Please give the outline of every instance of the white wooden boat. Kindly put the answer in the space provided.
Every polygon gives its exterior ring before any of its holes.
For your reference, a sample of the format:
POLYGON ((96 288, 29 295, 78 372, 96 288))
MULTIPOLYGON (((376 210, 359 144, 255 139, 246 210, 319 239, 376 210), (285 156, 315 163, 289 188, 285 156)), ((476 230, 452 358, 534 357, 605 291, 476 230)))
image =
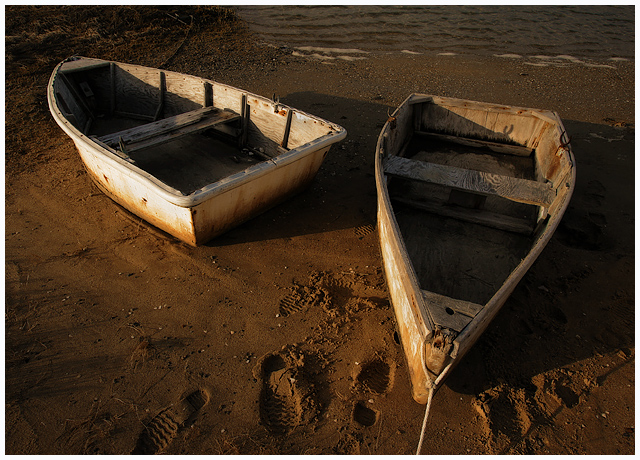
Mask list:
POLYGON ((561 120, 554 112, 425 95, 413 94, 406 99, 383 126, 376 149, 375 169, 378 203, 378 228, 385 273, 399 333, 410 371, 414 399, 423 404, 479 337, 548 242, 567 208, 575 183, 575 161, 561 120))
POLYGON ((314 177, 331 145, 346 136, 346 131, 337 125, 257 95, 213 81, 168 71, 96 59, 73 57, 59 64, 53 72, 48 85, 48 100, 51 113, 58 124, 73 139, 91 179, 113 200, 153 225, 192 245, 201 244, 260 213, 304 188, 314 177))

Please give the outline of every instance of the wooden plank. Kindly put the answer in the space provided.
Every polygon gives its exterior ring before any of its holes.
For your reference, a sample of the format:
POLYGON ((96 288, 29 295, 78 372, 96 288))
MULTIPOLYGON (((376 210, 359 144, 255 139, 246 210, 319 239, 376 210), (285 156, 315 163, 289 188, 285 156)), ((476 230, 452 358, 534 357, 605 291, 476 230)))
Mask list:
POLYGON ((204 85, 204 97, 203 106, 205 107, 209 107, 214 105, 213 102, 213 87, 211 83, 205 80, 204 85))
POLYGON ((200 132, 213 127, 218 124, 223 123, 239 117, 231 112, 222 112, 225 117, 206 118, 196 123, 188 125, 172 131, 168 132, 137 142, 127 144, 127 152, 129 153, 163 143, 171 141, 183 136, 200 132))
POLYGON ((420 131, 422 127, 422 120, 423 104, 415 104, 413 110, 413 127, 414 131, 420 131))
POLYGON ((209 107, 185 113, 161 120, 111 134, 103 136, 99 139, 108 144, 111 144, 121 138, 126 142, 136 142, 160 134, 171 131, 196 122, 200 121, 203 117, 212 112, 218 110, 212 107, 209 107))
POLYGON ((160 90, 158 107, 153 118, 154 121, 157 121, 162 115, 164 108, 165 101, 166 85, 166 76, 164 72, 160 70, 160 79, 159 88, 160 90))
POLYGON ((75 72, 84 71, 92 69, 96 69, 109 66, 110 62, 85 58, 66 62, 61 65, 60 70, 61 73, 70 74, 75 72))
POLYGON ((425 103, 429 103, 433 102, 433 98, 430 96, 423 95, 413 94, 408 102, 409 105, 420 104, 425 103))
POLYGON ((551 111, 539 110, 531 110, 531 114, 536 117, 537 117, 546 122, 554 126, 557 126, 558 122, 558 118, 556 113, 551 111))
POLYGON ((222 125, 214 126, 213 129, 214 132, 222 134, 231 138, 237 140, 241 134, 241 128, 234 127, 228 124, 224 124, 222 125))
MULTIPOLYGON (((144 125, 100 138, 101 141, 111 145, 122 140, 125 144, 128 153, 162 143, 168 142, 182 136, 199 132, 212 127, 218 124, 229 122, 238 119, 239 115, 230 111, 219 111, 208 116, 203 116, 207 113, 203 109, 198 110, 144 125), (195 111, 199 116, 193 116, 195 111)), ((218 110, 211 107, 207 108, 209 111, 218 110)))
POLYGON ((280 145, 284 148, 286 149, 287 148, 289 136, 291 128, 291 123, 293 114, 293 110, 289 109, 287 115, 287 117, 283 139, 280 145))
POLYGON ((431 96, 431 102, 435 105, 439 106, 445 109, 466 109, 478 112, 491 112, 509 115, 515 115, 520 118, 525 117, 533 117, 532 109, 518 106, 506 105, 476 101, 455 98, 440 96, 431 96))
POLYGON ((402 158, 397 156, 388 156, 384 161, 384 172, 388 175, 447 186, 476 193, 499 196, 514 201, 533 205, 549 207, 555 197, 555 192, 550 184, 484 172, 402 158))
POLYGON ((116 110, 116 80, 115 63, 111 62, 110 65, 110 114, 113 115, 116 110))
POLYGON ((528 236, 532 234, 534 230, 534 226, 531 222, 518 218, 483 210, 465 208, 412 200, 400 197, 392 197, 393 201, 436 214, 498 229, 526 235, 528 236))
POLYGON ((497 153, 509 154, 526 157, 530 156, 533 153, 534 149, 524 146, 500 143, 449 135, 420 131, 415 131, 415 134, 422 136, 450 142, 471 147, 488 148, 497 153))
POLYGON ((83 129, 86 125, 88 119, 83 110, 77 102, 76 99, 70 91, 66 84, 62 82, 56 82, 56 99, 60 109, 66 118, 79 130, 83 129))
POLYGON ((64 73, 60 73, 61 80, 70 92, 73 97, 78 105, 87 117, 93 119, 96 117, 94 115, 87 105, 84 99, 80 94, 77 89, 70 80, 64 73))
POLYGON ((469 105, 456 106, 449 104, 442 106, 435 104, 426 104, 423 108, 423 116, 422 125, 427 132, 440 133, 476 140, 484 140, 496 143, 500 145, 525 145, 539 120, 538 118, 515 112, 510 107, 496 110, 489 107, 484 108, 479 106, 469 105))
POLYGON ((239 138, 239 147, 243 148, 247 145, 248 134, 250 115, 250 107, 248 103, 247 96, 246 94, 242 94, 241 107, 241 132, 239 138))
MULTIPOLYGON (((115 65, 115 72, 117 107, 118 111, 131 113, 142 114, 149 117, 153 120, 158 107, 158 69, 141 68, 122 64, 115 65)), ((168 94, 166 96, 165 104, 169 105, 168 94)), ((167 86, 167 93, 171 90, 167 86)), ((185 112, 189 110, 183 110, 179 112, 185 112)), ((193 107, 196 109, 199 105, 193 107)))
POLYGON ((130 163, 135 164, 135 161, 128 156, 125 152, 112 148, 108 145, 101 141, 97 136, 93 135, 89 137, 103 148, 125 160, 130 163))
MULTIPOLYGON (((203 101, 205 97, 205 84, 206 80, 198 77, 180 74, 173 72, 165 71, 166 77, 165 111, 164 115, 168 117, 189 111, 195 110, 200 107, 204 106, 203 101)), ((232 108, 228 106, 224 108, 232 108)))
POLYGON ((80 81, 78 84, 79 87, 86 100, 90 101, 95 99, 95 95, 92 90, 87 81, 80 81))
POLYGON ((432 292, 423 290, 421 292, 427 308, 436 324, 453 330, 460 333, 472 320, 478 312, 482 310, 483 306, 478 304, 461 300, 455 299, 432 292))
POLYGON ((425 290, 422 290, 422 294, 427 304, 434 303, 439 305, 445 309, 449 308, 453 311, 466 316, 472 318, 484 308, 484 306, 479 304, 467 301, 456 299, 425 290))

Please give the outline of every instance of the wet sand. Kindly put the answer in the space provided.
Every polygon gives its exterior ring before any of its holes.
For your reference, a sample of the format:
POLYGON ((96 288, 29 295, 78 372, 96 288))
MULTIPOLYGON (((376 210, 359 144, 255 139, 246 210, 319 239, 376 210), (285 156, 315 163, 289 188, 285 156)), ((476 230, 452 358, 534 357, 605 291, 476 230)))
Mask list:
POLYGON ((526 64, 522 59, 418 55, 372 55, 363 60, 315 60, 261 44, 222 12, 201 14, 194 27, 187 18, 195 11, 123 7, 52 8, 10 7, 6 11, 5 304, 5 454, 162 453, 172 454, 414 454, 425 409, 411 399, 409 379, 383 275, 377 236, 373 154, 377 136, 389 113, 412 91, 558 111, 569 133, 577 164, 577 188, 559 230, 492 324, 435 396, 423 447, 424 454, 633 454, 635 450, 634 129, 634 63, 623 61, 541 67, 526 64), (304 193, 201 247, 191 248, 149 226, 110 201, 90 182, 71 140, 55 125, 46 105, 46 83, 56 63, 74 53, 201 75, 263 95, 277 94, 284 103, 343 125, 349 137, 331 150, 313 184, 304 193))

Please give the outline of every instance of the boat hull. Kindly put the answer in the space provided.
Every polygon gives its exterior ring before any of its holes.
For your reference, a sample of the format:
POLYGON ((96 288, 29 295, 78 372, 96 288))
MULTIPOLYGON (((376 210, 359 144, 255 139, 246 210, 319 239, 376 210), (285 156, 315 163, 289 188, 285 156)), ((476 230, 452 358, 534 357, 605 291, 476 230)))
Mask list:
POLYGON ((494 105, 456 99, 413 94, 402 103, 382 129, 376 150, 375 171, 378 204, 377 211, 379 241, 385 274, 398 331, 408 364, 414 400, 422 404, 427 403, 430 392, 436 390, 481 335, 550 240, 568 205, 575 183, 575 163, 562 122, 554 112, 494 105), (505 221, 499 221, 495 212, 482 213, 478 210, 490 194, 500 195, 500 200, 531 208, 532 231, 516 235, 522 228, 513 224, 513 218, 504 216, 505 221), (499 158, 498 163, 507 162, 519 155, 513 163, 532 164, 529 180, 484 172, 482 161, 493 156, 499 158), (486 276, 494 270, 497 274, 491 282, 493 289, 490 293, 466 288, 466 278, 474 273, 486 276), (503 136, 502 122, 522 127, 513 133, 526 141, 490 142, 492 128, 496 137, 503 136), (482 155, 474 155, 475 165, 467 169, 451 166, 452 162, 464 157, 468 165, 469 146, 482 145, 482 155), (468 229, 466 234, 483 233, 476 246, 463 246, 464 230, 468 229), (444 140, 448 143, 428 158, 440 164, 426 162, 427 154, 422 151, 444 140), (406 200, 416 190, 427 190, 423 201, 406 200), (485 258, 469 257, 470 263, 465 267, 466 253, 489 252, 485 258), (449 142, 464 143, 463 154, 454 153, 449 142), (449 133, 442 122, 448 118, 456 121, 449 133), (483 130, 483 140, 478 136, 464 135, 465 128, 470 132, 483 130), (508 190, 491 188, 502 181, 509 182, 508 190), (428 201, 445 196, 443 204, 436 206, 428 201), (490 177, 492 184, 477 184, 484 177, 490 177), (398 180, 400 184, 393 195, 389 188, 398 180), (473 177, 474 181, 456 182, 460 177, 473 177), (506 161, 494 151, 510 153, 506 161), (508 260, 501 265, 493 265, 492 259, 508 260), (497 246, 497 253, 479 246, 497 246), (461 277, 449 276, 456 270, 463 273, 461 277), (402 169, 394 165, 405 163, 409 166, 402 169), (402 206, 402 212, 397 215, 395 207, 402 206), (521 190, 534 190, 531 196, 521 190), (460 235, 460 250, 456 235, 460 235))
POLYGON ((412 382, 412 397, 419 403, 426 403, 431 385, 430 377, 424 368, 424 346, 430 332, 422 319, 417 301, 419 290, 416 286, 410 264, 406 257, 406 251, 403 247, 401 238, 397 231, 397 226, 390 206, 384 205, 385 197, 378 195, 378 204, 377 219, 379 240, 385 276, 396 320, 396 324, 406 357, 412 382))
POLYGON ((124 208, 156 227, 188 244, 195 246, 203 244, 233 228, 268 210, 308 187, 315 177, 330 147, 318 150, 282 167, 267 165, 269 170, 252 181, 245 182, 233 188, 225 189, 192 206, 178 206, 160 196, 151 188, 132 179, 127 170, 116 167, 104 160, 104 156, 101 151, 86 143, 76 142, 76 146, 88 174, 101 191, 124 208))
POLYGON ((127 210, 167 233, 191 245, 200 245, 282 202, 307 187, 314 178, 331 146, 346 137, 346 131, 338 125, 257 95, 213 81, 162 70, 86 58, 74 58, 58 64, 47 87, 50 110, 56 122, 74 142, 89 176, 104 193, 127 210))

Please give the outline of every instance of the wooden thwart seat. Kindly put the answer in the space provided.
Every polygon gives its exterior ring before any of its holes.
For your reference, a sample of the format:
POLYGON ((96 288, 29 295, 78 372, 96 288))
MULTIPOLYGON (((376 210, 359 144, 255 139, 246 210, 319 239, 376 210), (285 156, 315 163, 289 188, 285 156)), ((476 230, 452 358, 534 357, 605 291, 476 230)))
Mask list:
POLYGON ((127 153, 170 141, 182 136, 193 134, 218 125, 231 122, 240 118, 239 114, 229 110, 222 110, 212 107, 206 107, 136 127, 100 137, 99 140, 105 144, 115 148, 125 147, 127 153))
POLYGON ((461 332, 471 320, 482 310, 483 306, 472 302, 455 299, 426 290, 421 290, 422 295, 433 321, 440 326, 449 328, 457 332, 461 332))
POLYGON ((424 182, 437 184, 484 195, 496 195, 517 202, 549 208, 555 197, 555 192, 550 184, 501 175, 408 159, 396 156, 390 156, 384 159, 384 170, 385 174, 424 182))

